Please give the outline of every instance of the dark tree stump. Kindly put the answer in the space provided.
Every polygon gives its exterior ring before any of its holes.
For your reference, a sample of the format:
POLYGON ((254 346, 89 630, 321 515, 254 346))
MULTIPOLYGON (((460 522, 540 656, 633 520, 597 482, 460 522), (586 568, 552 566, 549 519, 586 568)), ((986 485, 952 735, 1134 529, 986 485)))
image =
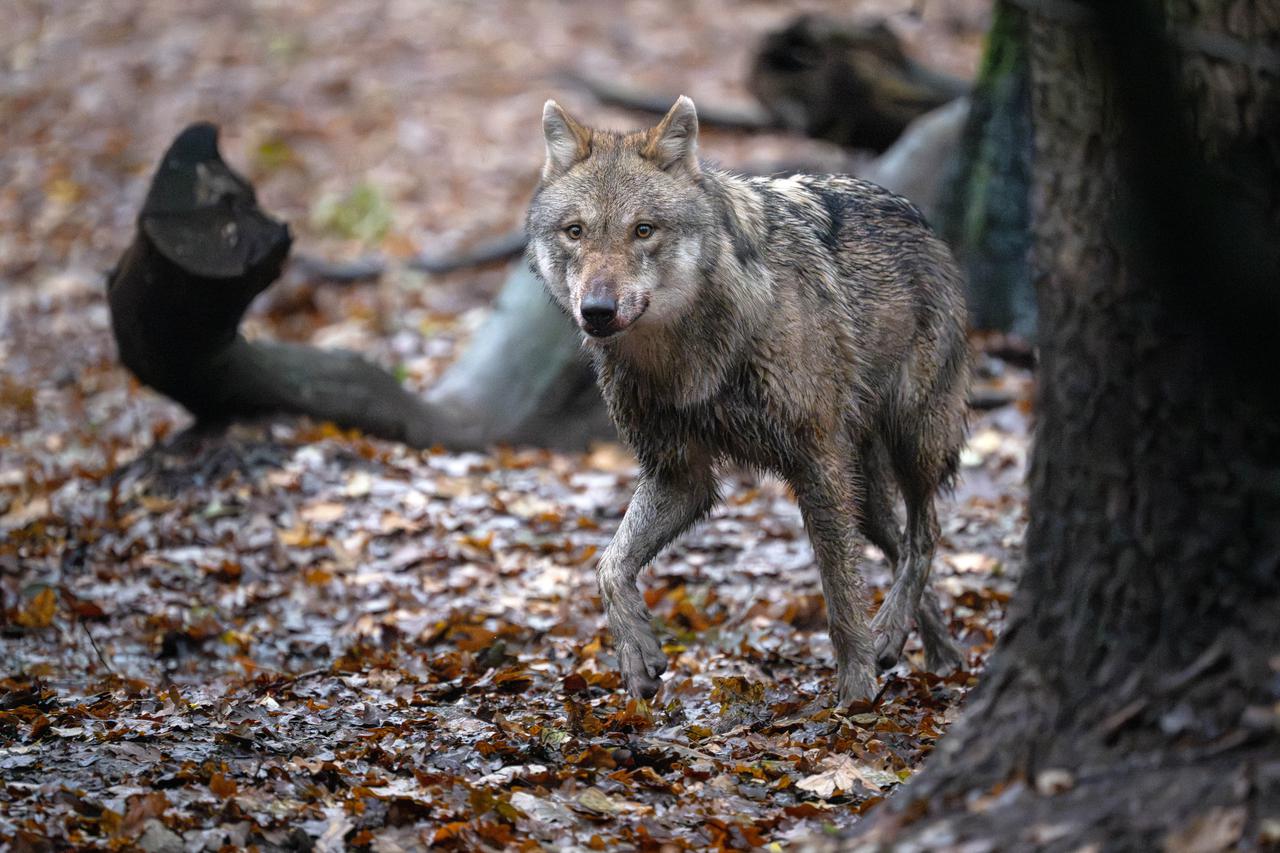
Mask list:
POLYGON ((144 383, 183 405, 202 423, 279 414, 305 415, 420 447, 441 443, 457 449, 479 447, 483 438, 474 426, 444 413, 405 391, 390 374, 352 353, 296 345, 250 342, 238 333, 238 325, 250 302, 279 276, 292 244, 288 228, 259 209, 252 186, 224 163, 218 151, 216 127, 196 123, 179 135, 163 158, 138 219, 137 236, 108 280, 108 298, 121 361, 144 383))

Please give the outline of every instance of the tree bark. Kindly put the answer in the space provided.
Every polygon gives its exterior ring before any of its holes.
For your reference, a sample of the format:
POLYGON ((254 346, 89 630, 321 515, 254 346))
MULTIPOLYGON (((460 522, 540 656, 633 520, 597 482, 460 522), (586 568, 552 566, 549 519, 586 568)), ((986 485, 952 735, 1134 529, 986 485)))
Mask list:
POLYGON ((1032 464, 1028 564, 996 651, 968 707, 919 775, 848 846, 906 849, 1133 849, 1212 850, 1280 844, 1280 399, 1273 348, 1258 332, 1276 325, 1280 274, 1273 243, 1280 230, 1280 146, 1276 146, 1280 13, 1260 0, 1167 0, 1164 17, 1143 21, 1144 4, 1019 2, 1030 10, 1035 134, 1034 239, 1041 315, 1038 425, 1032 464))
POLYGON ((978 329, 1012 332, 1029 341, 1035 335, 1036 307, 1030 267, 1030 206, 1032 137, 1030 91, 1030 64, 1027 41, 1027 13, 1010 2, 996 2, 981 69, 971 97, 972 105, 954 160, 953 174, 946 180, 937 220, 939 229, 966 271, 971 326, 978 329))

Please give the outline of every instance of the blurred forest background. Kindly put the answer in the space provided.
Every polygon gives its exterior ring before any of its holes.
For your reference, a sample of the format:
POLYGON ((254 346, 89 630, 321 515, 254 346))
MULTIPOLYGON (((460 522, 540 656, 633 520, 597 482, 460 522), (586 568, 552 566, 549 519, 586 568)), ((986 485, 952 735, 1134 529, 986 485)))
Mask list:
MULTIPOLYGON (((282 850, 545 849, 834 849, 861 844, 918 849, 1263 849, 1280 843, 1280 402, 1271 368, 1280 266, 1280 10, 1271 0, 898 0, 823 2, 15 2, 0 33, 0 849, 282 850), (519 261, 519 226, 542 161, 541 103, 552 96, 589 124, 637 128, 683 92, 700 105, 703 155, 741 171, 854 171, 921 202, 968 270, 975 365, 971 429, 956 493, 944 502, 935 579, 968 668, 942 679, 922 672, 915 639, 873 703, 833 710, 831 650, 813 557, 791 494, 777 479, 728 470, 722 507, 655 561, 642 581, 670 666, 654 703, 623 696, 591 570, 628 504, 636 463, 612 437, 568 329, 519 261), (201 173, 220 189, 215 211, 165 209, 172 186, 201 173), (221 157, 256 187, 258 206, 293 229, 291 261, 276 278, 289 245, 221 165, 203 120, 221 127, 221 157), (830 109, 869 104, 897 116, 882 124, 830 109)), ((864 570, 876 605, 891 580, 883 555, 868 546, 864 570)))
MULTIPOLYGON (((6 9, 0 93, 0 570, 5 658, 0 689, 0 833, 16 850, 135 844, 149 851, 256 845, 270 849, 411 849, 427 841, 464 847, 554 844, 570 849, 608 845, 746 848, 847 825, 910 774, 948 724, 974 677, 962 672, 942 682, 904 666, 890 676, 881 705, 850 716, 829 711, 830 655, 816 573, 795 506, 778 482, 733 473, 726 507, 660 559, 647 584, 676 672, 654 708, 626 700, 617 686, 590 570, 628 500, 635 464, 608 440, 577 453, 503 448, 481 453, 418 452, 314 422, 250 423, 165 445, 191 422, 181 408, 128 377, 113 344, 103 277, 130 243, 150 177, 173 136, 197 119, 220 126, 223 157, 255 185, 263 208, 291 225, 295 255, 322 260, 321 268, 376 257, 388 267, 375 281, 335 283, 299 262, 253 307, 242 327, 247 336, 356 350, 423 392, 465 348, 509 274, 503 262, 436 276, 404 265, 419 254, 453 254, 519 228, 543 158, 540 106, 550 96, 597 125, 634 128, 654 117, 602 104, 565 72, 660 96, 688 93, 705 109, 759 114, 747 78, 759 41, 803 11, 887 24, 911 56, 961 80, 974 77, 991 17, 987 2, 678 3, 367 2, 19 3, 6 9)), ((977 425, 955 505, 945 508, 941 587, 975 669, 993 642, 1020 560, 1029 381, 1026 369, 987 357, 984 376, 1004 397, 977 425)), ((871 163, 874 154, 780 129, 748 132, 705 124, 701 150, 724 166, 754 170, 795 163, 842 171, 871 163)), ((889 573, 872 549, 868 570, 881 596, 889 573)))
MULTIPOLYGON (((626 700, 619 689, 590 570, 624 510, 636 470, 628 454, 608 439, 573 450, 495 447, 476 452, 417 450, 322 423, 288 420, 178 436, 192 421, 181 407, 141 385, 119 364, 104 280, 130 243, 151 176, 173 137, 194 120, 219 125, 223 157, 255 185, 261 206, 293 229, 295 262, 244 318, 245 336, 355 350, 422 394, 469 348, 512 272, 502 260, 439 275, 412 268, 414 258, 458 254, 519 229, 542 162, 541 103, 550 96, 593 125, 637 127, 654 117, 601 102, 575 75, 663 98, 685 92, 707 112, 758 115, 748 75, 762 39, 805 12, 886 25, 916 62, 965 81, 976 78, 993 11, 981 0, 863 0, 794 4, 763 2, 500 3, 328 2, 16 2, 0 35, 0 582, 4 652, 0 690, 0 834, 15 850, 137 846, 148 851, 234 847, 401 850, 419 846, 740 849, 797 841, 847 827, 912 775, 955 716, 994 642, 1021 565, 1031 381, 1026 345, 979 336, 979 405, 957 494, 940 508, 945 529, 935 572, 971 669, 942 680, 900 665, 875 708, 829 709, 831 666, 818 580, 797 510, 781 483, 731 471, 725 506, 657 561, 644 586, 673 660, 665 689, 653 706, 626 700), (376 257, 382 274, 339 280, 376 257)), ((779 129, 740 130, 705 122, 700 148, 722 166, 760 172, 791 165, 854 172, 877 169, 876 152, 779 129)), ((877 599, 888 586, 888 566, 868 547, 867 571, 877 599)))

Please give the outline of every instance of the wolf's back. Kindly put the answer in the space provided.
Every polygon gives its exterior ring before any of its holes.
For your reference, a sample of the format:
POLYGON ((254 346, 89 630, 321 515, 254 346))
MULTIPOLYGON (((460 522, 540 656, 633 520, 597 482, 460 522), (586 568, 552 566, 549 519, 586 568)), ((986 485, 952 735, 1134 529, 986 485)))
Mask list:
POLYGON ((875 184, 854 177, 839 175, 801 175, 779 178, 749 178, 743 182, 758 202, 763 227, 759 230, 761 254, 772 280, 785 287, 788 280, 799 283, 802 296, 850 312, 880 314, 896 305, 902 309, 923 312, 932 320, 963 331, 965 312, 962 279, 948 248, 932 231, 921 211, 911 202, 875 184))

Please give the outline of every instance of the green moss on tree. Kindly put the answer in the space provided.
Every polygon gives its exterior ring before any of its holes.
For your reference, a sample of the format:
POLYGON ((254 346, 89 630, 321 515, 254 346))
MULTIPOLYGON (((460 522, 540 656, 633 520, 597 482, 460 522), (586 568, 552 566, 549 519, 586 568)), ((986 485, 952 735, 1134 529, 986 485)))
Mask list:
POLYGON ((1029 198, 1032 144, 1025 12, 1001 1, 995 6, 993 22, 955 167, 940 204, 940 229, 952 244, 969 277, 971 321, 975 327, 1011 331, 1030 337, 1035 327, 1035 303, 1030 274, 1030 207, 1029 198))

